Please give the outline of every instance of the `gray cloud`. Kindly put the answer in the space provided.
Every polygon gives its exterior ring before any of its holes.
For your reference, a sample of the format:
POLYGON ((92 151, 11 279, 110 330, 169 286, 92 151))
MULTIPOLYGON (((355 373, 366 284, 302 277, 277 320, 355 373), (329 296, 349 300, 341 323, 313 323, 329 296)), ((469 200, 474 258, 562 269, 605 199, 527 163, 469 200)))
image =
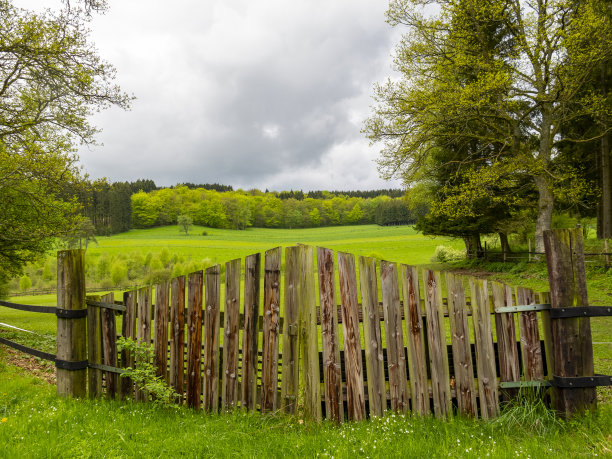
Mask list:
MULTIPOLYGON (((385 182, 379 179, 374 162, 378 148, 369 146, 360 131, 363 120, 368 114, 372 84, 390 74, 390 55, 399 35, 384 22, 385 3, 366 0, 313 0, 205 1, 186 0, 170 2, 136 0, 110 1, 109 13, 93 20, 92 37, 102 56, 117 67, 119 85, 138 97, 129 113, 113 109, 97 115, 94 121, 104 132, 98 137, 105 146, 79 151, 84 168, 94 177, 108 176, 110 180, 154 179, 158 184, 169 185, 182 181, 223 183, 246 188, 293 189, 360 189, 398 186, 397 182, 385 182)), ((16 3, 33 4, 38 0, 23 0, 16 3)))

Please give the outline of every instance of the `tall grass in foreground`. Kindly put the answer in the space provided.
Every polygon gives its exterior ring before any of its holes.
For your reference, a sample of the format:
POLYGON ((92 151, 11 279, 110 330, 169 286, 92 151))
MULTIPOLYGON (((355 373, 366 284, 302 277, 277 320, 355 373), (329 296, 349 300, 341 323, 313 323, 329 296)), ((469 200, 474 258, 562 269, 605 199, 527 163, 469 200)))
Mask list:
POLYGON ((56 398, 53 387, 23 375, 19 369, 0 364, 0 457, 222 457, 386 457, 538 457, 607 456, 612 455, 612 410, 610 406, 603 406, 596 415, 589 415, 570 422, 561 421, 527 404, 516 406, 494 421, 478 421, 456 418, 448 421, 391 414, 383 418, 335 426, 328 423, 312 424, 295 417, 239 413, 209 415, 187 409, 164 409, 150 405, 101 400, 78 400, 56 398))

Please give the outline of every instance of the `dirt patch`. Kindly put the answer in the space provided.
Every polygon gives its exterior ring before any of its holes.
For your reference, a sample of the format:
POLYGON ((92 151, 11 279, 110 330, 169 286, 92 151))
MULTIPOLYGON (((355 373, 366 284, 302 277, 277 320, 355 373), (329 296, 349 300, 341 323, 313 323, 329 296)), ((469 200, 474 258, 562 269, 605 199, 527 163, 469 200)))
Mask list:
POLYGON ((56 384, 56 371, 54 363, 30 356, 16 350, 8 348, 4 350, 6 364, 16 366, 25 370, 28 374, 54 385, 56 384))

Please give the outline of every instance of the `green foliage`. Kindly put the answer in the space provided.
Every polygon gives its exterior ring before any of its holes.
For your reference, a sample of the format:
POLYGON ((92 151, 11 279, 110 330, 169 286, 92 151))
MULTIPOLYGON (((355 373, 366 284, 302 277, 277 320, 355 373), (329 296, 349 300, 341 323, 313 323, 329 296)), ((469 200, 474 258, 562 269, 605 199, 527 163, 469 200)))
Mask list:
POLYGON ((127 281, 128 270, 127 265, 119 261, 112 264, 110 271, 110 278, 113 286, 119 286, 123 284, 126 279, 127 281))
POLYGON ((177 216, 177 223, 181 230, 184 231, 186 235, 188 234, 189 230, 192 226, 193 224, 193 220, 190 216, 182 214, 177 216))
POLYGON ((178 406, 177 403, 179 396, 161 377, 156 376, 157 367, 152 364, 154 353, 154 346, 135 341, 129 338, 120 337, 117 341, 117 347, 119 351, 126 351, 130 353, 137 363, 136 368, 128 367, 125 372, 121 374, 121 378, 128 377, 134 381, 139 389, 143 390, 152 396, 152 403, 158 405, 165 407, 178 406))
POLYGON ((22 276, 21 276, 19 281, 20 289, 23 292, 29 290, 32 286, 31 278, 26 275, 22 276))

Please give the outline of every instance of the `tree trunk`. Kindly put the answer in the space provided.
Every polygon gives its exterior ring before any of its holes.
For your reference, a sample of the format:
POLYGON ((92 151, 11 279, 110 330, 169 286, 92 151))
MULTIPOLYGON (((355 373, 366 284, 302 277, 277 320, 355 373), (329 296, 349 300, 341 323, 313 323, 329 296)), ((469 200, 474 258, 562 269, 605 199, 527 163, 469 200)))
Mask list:
POLYGON ((538 205, 538 211, 535 232, 535 249, 536 253, 544 253, 545 249, 543 235, 544 231, 551 230, 554 201, 552 190, 552 187, 547 177, 541 175, 539 176, 535 176, 534 179, 539 194, 538 205))
POLYGON ((509 243, 507 234, 503 232, 499 232, 498 234, 500 241, 502 252, 506 254, 511 253, 511 251, 509 243))
MULTIPOLYGON (((600 184, 601 188, 601 195, 598 208, 597 237, 601 239, 607 239, 612 238, 612 172, 610 158, 610 134, 606 133, 601 137, 600 144, 600 160, 601 180, 600 184)), ((607 93, 606 82, 606 66, 602 64, 601 69, 600 87, 601 93, 604 97, 607 93)), ((603 126, 601 130, 605 132, 607 126, 603 126)))
POLYGON ((464 236, 464 241, 466 248, 466 256, 468 259, 481 258, 483 255, 483 250, 482 245, 480 239, 480 234, 476 233, 468 236, 464 236))

